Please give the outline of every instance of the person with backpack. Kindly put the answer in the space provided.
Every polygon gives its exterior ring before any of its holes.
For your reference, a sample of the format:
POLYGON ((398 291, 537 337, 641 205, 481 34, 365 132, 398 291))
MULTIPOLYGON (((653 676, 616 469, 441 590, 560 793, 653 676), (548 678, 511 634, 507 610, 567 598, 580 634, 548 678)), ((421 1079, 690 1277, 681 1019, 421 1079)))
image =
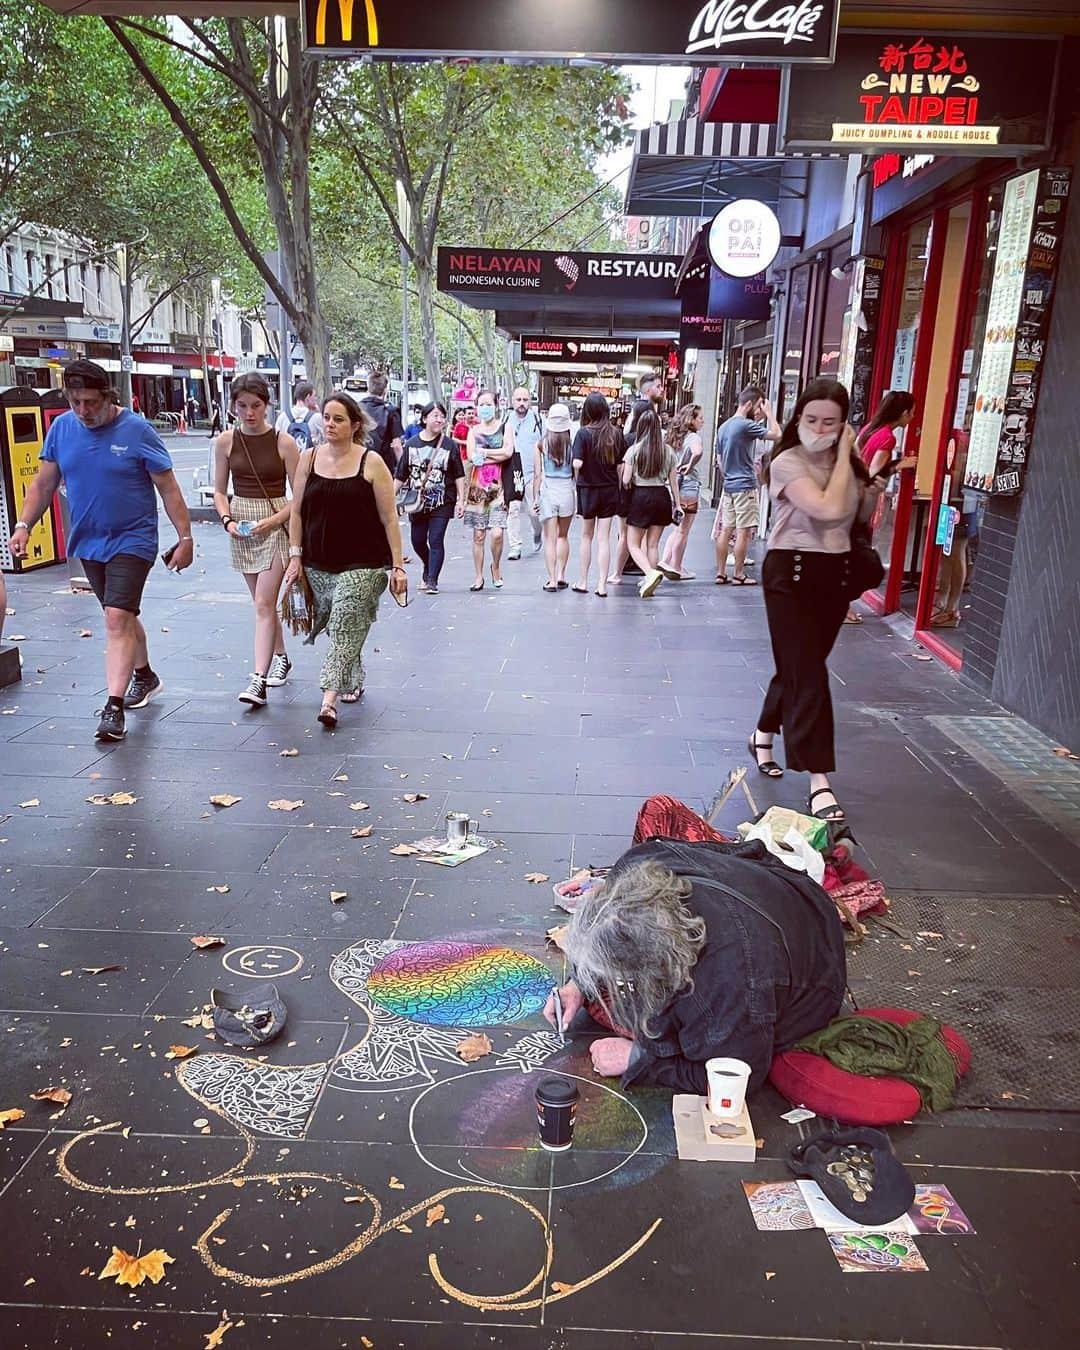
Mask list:
POLYGON ((368 393, 361 401, 360 406, 375 424, 367 439, 368 448, 377 452, 383 460, 393 477, 403 448, 403 426, 400 410, 385 401, 388 379, 384 372, 375 372, 368 379, 368 393))
POLYGON ((299 381, 294 389, 291 409, 287 411, 283 409, 276 420, 275 431, 288 433, 294 440, 300 453, 321 443, 325 438, 322 418, 313 385, 307 381, 299 381))
POLYGON ((512 410, 506 421, 513 433, 515 446, 520 454, 525 478, 523 499, 510 504, 508 512, 508 560, 519 560, 522 555, 522 539, 521 516, 523 511, 528 513, 532 527, 534 551, 539 551, 542 544, 542 527, 538 515, 533 509, 533 478, 536 446, 543 440, 545 432, 544 421, 539 411, 532 406, 532 395, 526 387, 518 387, 512 393, 512 410))

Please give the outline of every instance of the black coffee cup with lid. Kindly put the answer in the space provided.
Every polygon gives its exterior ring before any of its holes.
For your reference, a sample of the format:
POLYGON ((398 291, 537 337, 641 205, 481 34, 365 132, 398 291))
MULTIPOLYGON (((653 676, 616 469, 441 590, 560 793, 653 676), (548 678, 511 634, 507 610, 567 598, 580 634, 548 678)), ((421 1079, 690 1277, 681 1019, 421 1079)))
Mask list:
POLYGON ((546 1076, 538 1084, 535 1095, 541 1146, 550 1151, 565 1151, 571 1147, 578 1100, 580 1095, 577 1086, 572 1082, 559 1076, 546 1076))

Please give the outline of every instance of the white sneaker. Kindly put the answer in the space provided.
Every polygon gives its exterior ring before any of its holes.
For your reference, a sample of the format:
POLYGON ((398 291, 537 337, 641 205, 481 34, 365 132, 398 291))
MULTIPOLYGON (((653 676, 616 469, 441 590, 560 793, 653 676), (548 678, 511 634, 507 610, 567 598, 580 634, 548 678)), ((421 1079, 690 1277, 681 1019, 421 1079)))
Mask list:
POLYGON ((286 653, 273 655, 265 682, 268 687, 279 687, 284 685, 292 668, 292 664, 286 653))
POLYGON ((643 579, 639 584, 638 588, 641 598, 650 598, 664 579, 664 575, 660 570, 654 569, 647 575, 643 579))

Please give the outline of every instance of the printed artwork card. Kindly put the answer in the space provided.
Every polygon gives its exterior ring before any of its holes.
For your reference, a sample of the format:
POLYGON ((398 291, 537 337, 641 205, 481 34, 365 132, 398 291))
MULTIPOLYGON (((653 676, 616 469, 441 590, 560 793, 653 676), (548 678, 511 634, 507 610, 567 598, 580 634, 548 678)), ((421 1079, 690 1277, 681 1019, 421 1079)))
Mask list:
POLYGON ((807 1230, 815 1227, 811 1213, 794 1181, 777 1182, 743 1182, 743 1187, 757 1229, 761 1231, 784 1231, 807 1230))
POLYGON ((909 1235, 901 1232, 832 1232, 827 1234, 830 1246, 842 1270, 846 1273, 885 1272, 926 1272, 928 1268, 925 1261, 909 1235))
POLYGON ((910 1219, 919 1234, 935 1234, 951 1236, 974 1235, 976 1231, 971 1221, 955 1200, 947 1187, 928 1184, 917 1184, 915 1202, 906 1217, 910 1219))
POLYGON ((827 1232, 896 1233, 914 1234, 917 1230, 913 1221, 906 1213, 883 1225, 862 1225, 846 1216, 829 1201, 816 1183, 809 1180, 798 1180, 797 1185, 812 1215, 815 1226, 823 1229, 827 1232))

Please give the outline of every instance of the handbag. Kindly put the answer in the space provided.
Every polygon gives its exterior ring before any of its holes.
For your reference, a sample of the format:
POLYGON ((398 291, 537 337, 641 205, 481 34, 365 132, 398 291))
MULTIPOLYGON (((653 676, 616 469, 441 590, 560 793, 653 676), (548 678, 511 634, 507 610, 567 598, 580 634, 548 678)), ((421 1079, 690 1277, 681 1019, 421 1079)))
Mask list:
POLYGON ((851 547, 848 557, 848 567, 846 577, 845 598, 849 601, 855 600, 867 591, 877 588, 885 577, 885 569, 879 554, 872 544, 870 529, 867 524, 855 522, 851 529, 851 547))

